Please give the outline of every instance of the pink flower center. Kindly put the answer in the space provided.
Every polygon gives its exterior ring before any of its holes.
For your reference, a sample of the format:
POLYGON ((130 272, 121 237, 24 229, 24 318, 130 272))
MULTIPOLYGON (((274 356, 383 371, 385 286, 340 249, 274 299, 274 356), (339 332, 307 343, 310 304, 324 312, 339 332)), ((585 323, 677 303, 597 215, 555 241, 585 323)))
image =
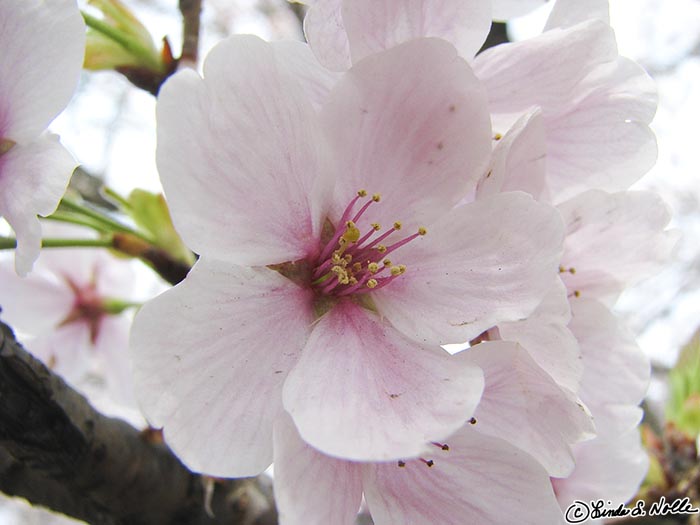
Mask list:
POLYGON ((319 294, 338 297, 354 294, 365 293, 382 288, 407 271, 404 264, 394 265, 387 256, 417 238, 426 234, 426 229, 421 227, 417 232, 389 245, 382 243, 390 236, 401 229, 401 223, 396 221, 390 230, 378 235, 381 227, 378 223, 371 223, 369 231, 363 234, 357 226, 357 222, 371 206, 381 200, 379 194, 374 194, 356 213, 354 209, 360 200, 367 196, 367 192, 361 189, 347 206, 340 219, 335 233, 322 249, 317 264, 312 272, 312 285, 319 294))
POLYGON ((91 283, 86 286, 79 286, 71 279, 66 276, 66 281, 74 294, 74 300, 72 309, 66 318, 62 321, 62 325, 78 322, 86 323, 89 327, 91 343, 95 344, 99 333, 99 330, 102 320, 106 313, 104 301, 98 294, 95 284, 91 283))

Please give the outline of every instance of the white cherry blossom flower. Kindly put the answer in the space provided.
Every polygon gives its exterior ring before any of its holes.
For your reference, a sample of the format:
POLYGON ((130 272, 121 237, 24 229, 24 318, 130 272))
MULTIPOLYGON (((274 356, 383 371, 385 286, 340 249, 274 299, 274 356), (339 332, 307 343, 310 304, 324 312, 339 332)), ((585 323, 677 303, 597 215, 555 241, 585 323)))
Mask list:
POLYGON ((76 163, 70 154, 61 146, 56 135, 45 133, 46 126, 66 107, 76 88, 82 65, 85 41, 85 26, 75 0, 0 0, 0 132, 0 216, 7 220, 16 233, 17 245, 15 263, 17 272, 22 275, 29 272, 40 251, 41 227, 36 215, 46 216, 53 212, 64 192, 76 163))
POLYGON ((556 275, 562 227, 555 211, 520 192, 503 194, 454 208, 485 168, 489 158, 491 134, 484 93, 469 67, 448 43, 434 39, 416 40, 360 61, 341 77, 317 112, 305 83, 314 72, 307 54, 290 61, 290 52, 251 37, 234 37, 217 45, 204 63, 204 79, 189 70, 176 75, 163 87, 158 104, 158 166, 177 230, 200 258, 184 282, 144 306, 135 319, 131 344, 142 405, 152 425, 163 426, 167 442, 191 468, 217 475, 250 475, 261 471, 272 461, 272 428, 285 408, 305 441, 328 455, 369 461, 416 457, 465 424, 475 409, 483 387, 482 371, 476 365, 450 357, 438 344, 469 340, 497 323, 525 318, 541 301, 556 275))

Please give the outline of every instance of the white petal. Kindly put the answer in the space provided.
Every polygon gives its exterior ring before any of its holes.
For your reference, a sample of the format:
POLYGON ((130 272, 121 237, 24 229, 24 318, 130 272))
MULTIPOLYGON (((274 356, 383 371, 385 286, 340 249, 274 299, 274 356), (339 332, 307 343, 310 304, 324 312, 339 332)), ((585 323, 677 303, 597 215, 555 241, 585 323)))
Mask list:
POLYGON ((417 340, 440 344, 464 342, 499 323, 525 318, 536 308, 550 289, 560 256, 562 225, 554 209, 534 201, 531 197, 520 192, 512 192, 477 201, 452 210, 431 227, 425 236, 415 240, 391 255, 391 260, 407 265, 407 272, 383 288, 371 293, 377 307, 400 331, 417 340))
POLYGON ((301 85, 272 46, 253 36, 236 36, 219 43, 210 53, 204 63, 204 80, 191 71, 184 71, 172 77, 162 88, 157 105, 158 133, 157 161, 160 174, 176 227, 187 244, 198 253, 238 264, 265 265, 301 259, 317 248, 322 219, 326 212, 323 207, 333 179, 325 163, 325 147, 319 134, 316 114, 301 85))
POLYGON ((578 391, 583 373, 583 362, 578 343, 568 327, 571 316, 569 302, 566 289, 558 277, 555 286, 531 315, 525 319, 513 322, 503 323, 497 327, 502 340, 516 342, 523 346, 538 365, 545 371, 561 386, 573 392, 578 391))
POLYGON ((41 228, 36 215, 47 216, 54 211, 64 193, 71 175, 77 163, 58 141, 58 136, 50 134, 44 134, 35 141, 22 145, 17 144, 0 157, 0 213, 14 229, 17 239, 17 247, 15 255, 15 264, 18 274, 24 275, 31 270, 33 264, 39 254, 41 243, 41 228))
POLYGON ((305 342, 313 318, 308 295, 290 281, 270 270, 241 268, 200 258, 185 281, 143 306, 137 315, 132 329, 131 354, 134 364, 134 382, 144 413, 153 425, 164 427, 166 442, 191 469, 219 476, 250 476, 264 470, 272 460, 272 425, 281 408, 281 386, 305 342))
POLYGON ((462 525, 469 523, 484 525, 501 525, 513 522, 515 516, 520 525, 556 525, 563 522, 548 476, 542 467, 531 457, 500 439, 482 435, 471 427, 458 432, 448 440, 449 450, 443 451, 436 447, 428 458, 435 460, 432 468, 419 461, 407 461, 403 468, 394 463, 366 465, 364 479, 365 497, 376 525, 419 524, 462 525))
POLYGON ((545 178, 546 140, 541 112, 540 108, 535 108, 521 116, 510 129, 499 139, 494 148, 489 168, 478 184, 477 191, 477 198, 483 198, 500 192, 511 191, 524 191, 539 200, 544 190, 545 178))
POLYGON ((427 225, 457 202, 484 171, 490 154, 490 118, 487 111, 485 94, 468 66, 448 43, 435 39, 424 39, 411 42, 367 58, 354 66, 337 85, 322 113, 323 122, 336 154, 338 179, 335 191, 334 220, 338 218, 359 189, 382 194, 382 201, 370 209, 359 221, 362 231, 372 222, 378 222, 386 229, 397 220, 402 221, 407 230, 427 225))
POLYGON ((626 502, 634 496, 647 471, 648 465, 648 457, 640 442, 638 429, 634 428, 624 433, 608 439, 597 439, 575 445, 576 469, 567 479, 554 479, 553 484, 562 509, 568 508, 575 500, 588 501, 601 499, 614 502, 615 506, 626 502))
POLYGON ((664 230, 671 218, 666 204, 653 192, 624 192, 612 194, 591 190, 559 205, 567 230, 562 266, 566 269, 573 268, 575 273, 563 271, 562 278, 571 294, 577 291, 586 297, 614 301, 623 289, 659 271, 669 260, 677 239, 677 232, 664 230))
POLYGON ((323 0, 315 2, 309 8, 304 20, 304 32, 307 40, 320 63, 332 71, 345 71, 351 66, 350 49, 347 35, 341 11, 343 0, 323 0))
POLYGON ((22 0, 0 0, 0 50, 0 138, 8 138, 18 143, 23 143, 37 137, 65 107, 75 91, 82 67, 85 42, 85 24, 74 0, 22 0))
POLYGON ((302 440, 288 415, 283 414, 275 424, 274 435, 274 484, 275 502, 280 515, 280 525, 353 525, 362 499, 361 464, 336 459, 321 453, 312 448, 302 440))
POLYGON ((427 443, 444 438, 460 427, 471 415, 479 399, 483 385, 481 372, 476 366, 457 360, 439 347, 421 346, 407 339, 378 317, 350 302, 338 304, 317 323, 299 361, 290 374, 284 386, 284 407, 292 416, 301 436, 311 445, 327 454, 348 459, 372 461, 416 456, 424 451, 427 443))
POLYGON ((471 59, 481 47, 488 34, 491 22, 490 2, 471 0, 345 0, 342 9, 342 18, 348 37, 352 61, 356 63, 365 57, 417 38, 436 37, 452 43, 464 58, 471 59))
POLYGON ((596 407, 608 404, 638 404, 645 394, 650 375, 650 367, 648 359, 638 346, 629 330, 603 305, 595 301, 581 297, 572 299, 572 320, 569 326, 579 342, 584 362, 584 374, 579 394, 582 400, 590 406, 595 416, 596 407))
POLYGON ((503 439, 532 455, 553 476, 565 476, 574 469, 574 460, 571 450, 572 444, 594 437, 594 429, 590 414, 576 396, 560 387, 532 360, 524 349, 515 343, 499 342, 484 342, 458 354, 463 358, 480 366, 484 370, 485 383, 484 392, 475 415, 478 432, 503 439))

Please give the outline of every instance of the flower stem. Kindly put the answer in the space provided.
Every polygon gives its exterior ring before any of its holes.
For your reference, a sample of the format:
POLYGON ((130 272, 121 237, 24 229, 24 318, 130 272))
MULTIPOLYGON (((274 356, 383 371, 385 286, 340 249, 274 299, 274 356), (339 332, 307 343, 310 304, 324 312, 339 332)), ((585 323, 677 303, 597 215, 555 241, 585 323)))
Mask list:
MULTIPOLYGON (((42 248, 56 248, 79 247, 93 247, 112 248, 112 239, 77 239, 55 238, 44 238, 42 241, 42 248)), ((14 249, 16 246, 16 239, 12 237, 0 237, 0 250, 14 249)))
POLYGON ((94 228, 100 231, 113 232, 121 232, 133 235, 149 243, 153 242, 151 238, 146 237, 143 233, 136 231, 104 214, 70 199, 64 197, 61 202, 59 209, 59 213, 62 208, 72 213, 86 217, 95 221, 104 227, 100 228, 94 228))

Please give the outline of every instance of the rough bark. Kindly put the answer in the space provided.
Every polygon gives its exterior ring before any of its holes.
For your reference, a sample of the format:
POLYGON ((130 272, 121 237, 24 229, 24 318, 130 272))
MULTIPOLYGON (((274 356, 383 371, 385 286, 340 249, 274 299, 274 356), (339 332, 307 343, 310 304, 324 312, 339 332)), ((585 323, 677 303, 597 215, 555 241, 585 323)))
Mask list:
POLYGON ((278 522, 269 484, 264 479, 214 480, 192 473, 183 466, 164 444, 147 432, 140 432, 121 420, 106 417, 95 411, 86 399, 24 350, 16 340, 10 328, 0 321, 0 490, 11 496, 21 496, 33 503, 97 525, 166 525, 187 524, 270 525, 278 522), (206 486, 213 487, 208 497, 206 486), (211 515, 207 509, 208 498, 211 515))

